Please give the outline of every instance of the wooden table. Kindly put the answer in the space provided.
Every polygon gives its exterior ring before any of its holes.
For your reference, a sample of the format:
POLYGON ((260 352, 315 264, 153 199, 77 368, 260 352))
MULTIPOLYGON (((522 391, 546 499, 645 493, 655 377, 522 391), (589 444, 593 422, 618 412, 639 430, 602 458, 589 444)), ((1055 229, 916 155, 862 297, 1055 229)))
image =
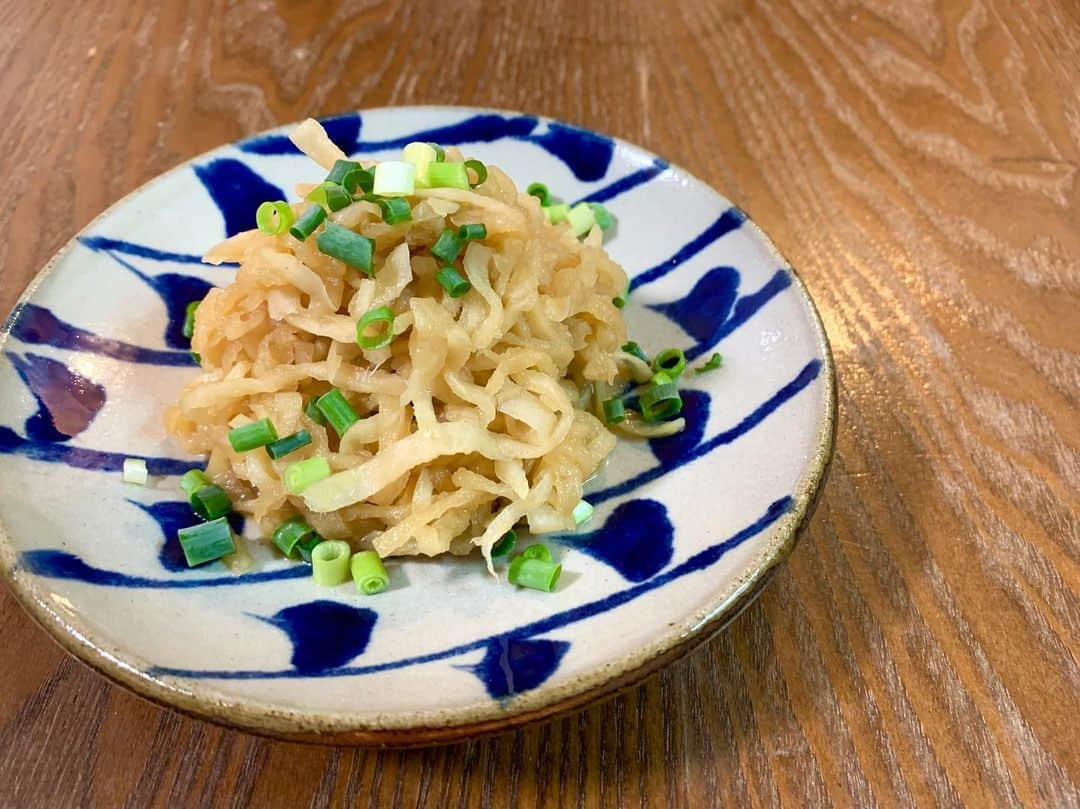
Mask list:
POLYGON ((254 1, 48 3, 7 0, 0 5, 0 168, 8 203, 0 208, 0 313, 6 312, 37 268, 96 213, 159 172, 225 141, 302 117, 377 105, 427 103, 496 106, 547 114, 627 138, 695 171, 749 211, 800 270, 819 304, 833 344, 840 380, 840 426, 833 472, 808 535, 762 597, 718 639, 635 690, 579 715, 507 736, 439 749, 387 753, 282 744, 184 718, 129 695, 61 653, 4 592, 0 599, 0 806, 670 807, 774 805, 900 806, 1078 805, 1080 473, 1080 188, 1080 6, 1073 0, 862 0, 626 2, 400 3, 254 1))

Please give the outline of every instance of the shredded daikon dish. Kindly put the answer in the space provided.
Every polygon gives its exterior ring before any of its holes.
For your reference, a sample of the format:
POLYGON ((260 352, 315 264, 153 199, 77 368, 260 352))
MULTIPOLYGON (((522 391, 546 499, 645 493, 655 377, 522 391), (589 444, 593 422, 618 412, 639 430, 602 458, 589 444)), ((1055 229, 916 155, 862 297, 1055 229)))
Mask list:
POLYGON ((233 236, 209 251, 206 262, 239 264, 234 281, 190 306, 188 329, 201 371, 166 414, 167 431, 185 450, 208 455, 205 472, 191 471, 182 482, 197 512, 219 528, 216 536, 180 536, 191 565, 230 553, 225 516, 231 509, 244 514, 284 553, 313 561, 328 555, 340 578, 359 560, 401 555, 467 554, 478 547, 488 562, 519 523, 535 534, 572 529, 590 509, 582 500, 583 486, 616 445, 612 429, 639 436, 669 435, 683 427, 673 380, 686 364, 679 351, 667 366, 651 364, 628 338, 621 311, 628 287, 626 274, 602 248, 603 231, 612 219, 598 204, 559 205, 537 183, 522 194, 504 172, 430 143, 409 143, 401 160, 372 163, 349 160, 313 119, 294 130, 292 141, 328 174, 322 182, 298 187, 301 202, 267 201, 257 211, 258 228, 233 236), (626 408, 620 394, 635 384, 642 412, 626 408))

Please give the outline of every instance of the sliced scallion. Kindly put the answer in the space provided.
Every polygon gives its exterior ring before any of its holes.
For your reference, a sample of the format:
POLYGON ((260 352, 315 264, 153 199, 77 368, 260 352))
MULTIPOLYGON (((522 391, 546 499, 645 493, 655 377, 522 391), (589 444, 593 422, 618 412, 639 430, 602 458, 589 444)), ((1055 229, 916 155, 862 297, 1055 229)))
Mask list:
POLYGON ((468 175, 465 162, 436 162, 428 165, 427 178, 428 185, 434 188, 441 187, 446 187, 462 189, 469 189, 468 175))
POLYGON ((345 398, 341 391, 337 389, 333 389, 317 399, 316 406, 340 437, 360 418, 345 398))
POLYGON ((713 353, 707 362, 695 369, 695 374, 698 375, 718 369, 722 367, 723 361, 721 354, 717 353, 713 353))
POLYGON ((527 194, 538 198, 542 207, 546 207, 551 204, 552 198, 548 188, 545 184, 539 182, 535 182, 527 186, 526 192, 527 194))
POLYGON ((505 556, 511 552, 516 544, 517 536, 516 532, 512 529, 504 534, 492 547, 490 555, 494 558, 505 556))
POLYGON ((588 205, 593 212, 594 216, 595 222, 603 231, 609 230, 614 224, 614 218, 608 210, 600 203, 590 202, 588 205))
POLYGON ((619 423, 625 421, 627 417, 623 400, 619 398, 606 399, 602 404, 606 424, 612 424, 619 423))
POLYGON ((306 240, 317 227, 325 221, 327 215, 325 209, 318 205, 312 205, 306 209, 289 229, 289 233, 295 238, 300 241, 306 240))
POLYGON ((591 504, 584 500, 580 500, 573 510, 572 514, 575 524, 579 526, 591 519, 594 512, 594 508, 591 504))
POLYGON ((374 550, 363 550, 352 555, 350 562, 351 575, 359 592, 365 595, 375 595, 386 590, 389 583, 389 577, 379 555, 374 550))
POLYGON ((570 206, 564 202, 559 204, 553 204, 542 208, 545 215, 551 224, 557 224, 566 221, 570 210, 570 206))
POLYGON ((684 352, 676 348, 669 348, 660 352, 653 358, 652 367, 654 371, 664 373, 673 380, 678 378, 683 372, 686 366, 686 358, 684 352))
POLYGON ((567 214, 567 220, 575 234, 579 237, 585 236, 596 222, 595 215, 592 209, 587 203, 578 203, 569 210, 567 214))
POLYGON ((184 337, 190 340, 193 336, 194 332, 196 312, 201 301, 192 301, 187 304, 185 311, 185 320, 182 329, 182 333, 184 337))
POLYGON ((393 338, 393 329, 394 313, 389 307, 384 306, 373 309, 364 314, 357 323, 356 332, 357 343, 364 349, 379 349, 389 345, 393 338), (377 326, 375 335, 369 335, 367 331, 369 326, 377 326), (386 325, 382 328, 377 328, 382 324, 386 325))
POLYGON ((459 232, 448 228, 443 230, 433 246, 431 248, 431 253, 438 259, 446 264, 452 264, 456 259, 462 249, 463 245, 459 232))
POLYGON ((445 152, 444 148, 440 145, 433 142, 429 144, 435 152, 435 162, 441 162, 445 161, 445 152))
POLYGON ((226 436, 235 452, 246 452, 270 444, 278 439, 276 430, 270 419, 266 418, 229 430, 226 436))
POLYGON ((232 503, 226 492, 218 485, 212 483, 196 490, 190 497, 190 504, 193 510, 204 520, 213 520, 226 515, 232 510, 232 503))
POLYGON ((373 256, 375 244, 373 240, 356 233, 345 227, 329 221, 317 238, 317 245, 320 251, 347 264, 373 277, 373 256))
POLYGON ((311 565, 313 551, 324 539, 314 532, 308 536, 304 537, 298 541, 295 547, 297 552, 302 560, 311 565))
POLYGON ((179 530, 178 538, 189 567, 193 567, 222 557, 235 552, 236 548, 231 528, 224 516, 211 521, 179 530))
POLYGON ((630 284, 628 280, 624 290, 620 295, 612 299, 613 304, 620 309, 624 308, 628 300, 630 289, 630 284))
POLYGON ((550 592, 555 589, 561 572, 561 564, 541 559, 531 559, 519 554, 512 560, 507 575, 509 582, 515 585, 545 592, 550 592))
MULTIPOLYGON (((639 397, 641 412, 645 420, 652 422, 666 420, 676 416, 681 412, 683 403, 677 387, 673 382, 668 381, 660 384, 653 384, 639 397)), ((664 374, 657 374, 661 378, 664 374)))
POLYGON ((358 170, 363 170, 362 166, 357 162, 345 159, 337 159, 326 177, 327 182, 339 185, 344 185, 345 178, 352 172, 358 170))
POLYGON ((297 556, 297 544, 302 540, 311 536, 314 532, 312 528, 299 514, 283 522, 276 528, 272 536, 273 543, 286 557, 293 558, 297 556))
POLYGON ((309 400, 304 410, 304 415, 317 424, 324 425, 327 423, 325 417, 318 407, 317 402, 318 396, 309 400))
POLYGON ((486 226, 482 223, 471 223, 460 226, 458 232, 458 238, 463 242, 473 240, 482 240, 487 238, 487 233, 486 226))
POLYGON ((329 477, 332 472, 326 459, 320 456, 315 456, 308 459, 291 464, 285 468, 284 475, 285 488, 292 494, 298 495, 311 485, 329 477))
POLYGON ((384 161, 376 164, 372 192, 384 196, 397 196, 413 194, 415 189, 416 167, 411 163, 403 161, 384 161))
POLYGON ((148 479, 148 471, 145 459, 135 458, 125 458, 122 470, 122 478, 125 483, 130 483, 138 485, 145 485, 148 479))
POLYGON ((471 170, 475 173, 477 178, 475 182, 470 182, 469 185, 475 187, 485 182, 488 176, 488 172, 485 164, 475 159, 465 160, 464 165, 467 170, 471 170))
POLYGON ((332 212, 340 210, 352 203, 352 196, 342 185, 327 181, 318 185, 307 194, 305 199, 321 206, 332 212))
POLYGON ((307 430, 300 430, 271 443, 266 446, 266 451, 271 458, 277 460, 311 443, 313 439, 307 430))
POLYGON ((182 476, 180 480, 180 485, 189 498, 200 488, 211 484, 212 482, 202 470, 195 469, 191 469, 182 476))
POLYGON ((323 586, 335 586, 344 582, 349 578, 349 573, 351 549, 348 543, 342 540, 325 540, 317 545, 311 552, 312 572, 316 584, 323 586))
POLYGON ((528 559, 537 559, 545 561, 551 561, 552 557, 550 549, 544 544, 540 543, 536 543, 525 548, 521 555, 528 559))
POLYGON ((457 298, 462 296, 472 289, 471 283, 465 278, 453 267, 449 266, 445 266, 438 270, 435 277, 437 281, 449 294, 453 298, 457 298))
POLYGON ((646 355, 639 345, 639 344, 633 341, 631 341, 620 347, 622 351, 638 358, 643 362, 648 363, 648 359, 646 355))
POLYGON ((261 232, 268 235, 280 235, 289 230, 293 223, 295 217, 289 204, 283 201, 267 201, 260 204, 256 211, 256 225, 261 232))
POLYGON ((378 198, 374 200, 380 208, 385 224, 396 224, 402 222, 411 220, 411 209, 407 200, 402 197, 393 197, 385 199, 378 198))
POLYGON ((349 193, 355 195, 360 192, 367 193, 372 192, 374 185, 374 175, 372 171, 361 168, 357 168, 349 171, 342 179, 341 184, 349 193))
POLYGON ((425 186, 427 182, 427 170, 429 165, 437 160, 437 154, 434 147, 430 143, 422 142, 411 142, 403 148, 403 158, 416 167, 416 184, 425 186))

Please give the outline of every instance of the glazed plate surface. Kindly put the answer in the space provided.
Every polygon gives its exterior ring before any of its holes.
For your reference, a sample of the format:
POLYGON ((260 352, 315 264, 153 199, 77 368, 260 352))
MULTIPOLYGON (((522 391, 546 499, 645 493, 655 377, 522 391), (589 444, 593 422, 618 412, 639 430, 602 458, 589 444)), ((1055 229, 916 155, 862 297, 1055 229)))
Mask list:
POLYGON ((824 332, 803 285, 764 235, 731 203, 693 176, 636 147, 596 133, 531 115, 467 108, 382 108, 325 120, 324 125, 346 154, 391 159, 411 140, 437 141, 506 170, 521 187, 541 179, 562 199, 603 201, 619 222, 605 245, 634 281, 626 315, 631 337, 649 351, 677 345, 699 366, 716 350, 725 358, 721 371, 686 378, 686 432, 645 444, 622 441, 586 493, 597 513, 578 533, 549 539, 564 567, 556 593, 521 591, 488 576, 480 558, 389 562, 392 589, 376 597, 360 597, 350 585, 318 589, 305 569, 253 541, 254 567, 236 576, 219 563, 191 570, 184 565, 175 532, 192 520, 177 477, 200 460, 183 454, 163 435, 162 412, 196 371, 180 332, 185 304, 230 281, 232 268, 201 265, 199 255, 225 236, 253 226, 254 209, 263 199, 294 199, 294 183, 320 181, 320 170, 292 147, 283 128, 217 149, 163 175, 117 203, 68 244, 37 278, 0 332, 0 558, 15 596, 64 647, 114 680, 154 700, 209 719, 280 736, 339 742, 417 744, 495 730, 568 710, 640 677, 692 646, 743 608, 792 546, 822 482, 832 450, 835 381, 824 332), (120 468, 125 457, 146 457, 152 478, 145 488, 122 483, 120 468))

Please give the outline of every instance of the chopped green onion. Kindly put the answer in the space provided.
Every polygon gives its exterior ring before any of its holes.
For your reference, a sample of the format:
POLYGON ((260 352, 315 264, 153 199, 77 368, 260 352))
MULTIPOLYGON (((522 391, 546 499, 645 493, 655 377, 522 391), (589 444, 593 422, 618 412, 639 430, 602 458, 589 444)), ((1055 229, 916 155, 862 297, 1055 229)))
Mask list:
POLYGON ((539 543, 528 546, 524 549, 521 555, 528 559, 538 559, 544 561, 552 561, 552 556, 550 550, 545 544, 539 543))
POLYGON ((646 421, 659 421, 672 418, 681 412, 683 403, 677 387, 673 382, 656 383, 657 376, 667 378, 664 374, 657 374, 651 387, 644 392, 639 399, 642 415, 646 421))
POLYGON ((192 301, 187 304, 185 312, 185 319, 182 330, 183 336, 190 340, 193 336, 194 332, 196 311, 202 301, 192 301))
POLYGON ((459 162, 436 162, 428 165, 427 180, 430 187, 447 187, 465 189, 470 187, 465 163, 459 162))
POLYGON ((375 595, 386 590, 389 583, 389 576, 378 554, 372 550, 364 550, 353 554, 350 562, 351 574, 358 591, 365 595, 375 595))
POLYGON ((600 203, 590 202, 588 205, 593 211, 595 222, 603 231, 609 230, 614 224, 614 218, 608 210, 600 203))
POLYGON ((295 558, 298 543, 314 534, 313 529, 299 514, 283 522, 276 528, 272 536, 273 543, 286 557, 295 558))
POLYGON ((317 245, 320 251, 349 265, 363 272, 369 276, 374 276, 372 260, 375 246, 374 241, 336 223, 328 222, 324 230, 317 238, 317 245))
POLYGON ((591 519, 594 512, 594 508, 591 504, 584 500, 580 500, 573 510, 572 514, 575 524, 579 526, 591 519))
POLYGON ((445 151, 443 147, 436 143, 432 142, 428 144, 434 149, 435 153, 435 162, 441 162, 445 161, 445 151))
POLYGON ((648 364, 648 358, 638 344, 634 341, 630 341, 621 347, 622 351, 638 358, 648 364))
POLYGON ((232 503, 226 492, 218 485, 212 483, 196 490, 190 497, 190 504, 194 511, 202 518, 206 520, 213 520, 228 514, 232 509, 232 503))
POLYGON ((351 550, 349 543, 342 540, 327 540, 318 544, 311 552, 312 570, 314 581, 321 586, 335 586, 344 582, 349 578, 349 573, 351 550))
POLYGON ((486 226, 482 223, 469 223, 461 226, 458 231, 458 237, 460 241, 479 240, 487 239, 487 233, 486 226))
POLYGON ((276 460, 285 456, 311 443, 312 438, 309 432, 305 430, 301 430, 278 440, 266 446, 266 451, 271 458, 276 460))
POLYGON ((552 203, 552 198, 548 188, 545 184, 538 182, 534 182, 529 185, 526 190, 527 194, 538 198, 542 207, 547 207, 552 203))
POLYGON ((338 184, 327 181, 318 185, 307 194, 305 199, 320 205, 332 212, 340 210, 352 203, 352 196, 345 188, 338 184))
POLYGON ((256 211, 256 225, 261 232, 268 235, 280 235, 288 231, 294 221, 294 214, 289 204, 283 201, 268 201, 260 204, 256 211))
POLYGON ((301 559, 308 564, 312 564, 312 554, 314 550, 320 543, 324 541, 322 537, 313 532, 311 535, 305 537, 298 541, 295 547, 301 559))
POLYGON ((622 399, 618 398, 612 398, 604 401, 602 406, 606 423, 613 424, 623 422, 626 418, 625 405, 622 399))
POLYGON ((341 391, 337 389, 333 389, 317 399, 316 404, 318 409, 338 434, 341 437, 360 418, 345 398, 341 391))
POLYGON ((522 587, 548 592, 554 591, 561 573, 561 564, 541 559, 534 559, 519 555, 512 560, 508 570, 508 579, 510 583, 522 587))
POLYGON ((342 179, 341 184, 350 194, 356 194, 360 191, 369 193, 373 190, 374 184, 374 175, 372 171, 361 168, 357 168, 348 172, 342 179))
POLYGON ((374 182, 372 190, 375 194, 388 196, 411 195, 415 190, 416 168, 412 163, 401 161, 383 161, 375 166, 374 182))
POLYGON ((676 348, 669 348, 658 353, 654 358, 652 362, 653 371, 665 373, 673 380, 678 378, 683 372, 686 366, 686 360, 684 352, 676 348))
POLYGON ((698 375, 721 368, 723 363, 723 359, 720 353, 713 353, 709 360, 704 364, 695 369, 695 374, 698 375))
POLYGON ((435 277, 439 284, 449 293, 450 297, 455 298, 461 297, 471 289, 471 283, 465 278, 453 267, 449 266, 445 266, 438 270, 435 277))
POLYGON ((284 481, 286 489, 292 494, 297 495, 304 491, 307 487, 329 477, 331 472, 328 462, 322 456, 315 456, 308 459, 294 463, 286 467, 284 474, 284 481))
POLYGON ((289 233, 295 238, 300 241, 306 240, 317 227, 325 221, 327 215, 325 209, 318 205, 312 205, 306 209, 289 229, 289 233))
POLYGON ((460 235, 460 231, 456 232, 448 228, 443 230, 431 249, 431 253, 437 258, 447 264, 451 264, 455 261, 463 246, 460 235))
POLYGON ((326 178, 326 182, 344 186, 344 179, 352 172, 359 170, 363 170, 362 166, 357 162, 338 158, 335 162, 326 178))
POLYGON ((145 459, 133 458, 125 458, 122 471, 122 478, 125 483, 130 483, 138 485, 145 485, 148 478, 148 471, 145 459))
POLYGON ((624 308, 628 300, 630 289, 630 282, 628 280, 624 290, 620 295, 612 299, 613 304, 620 309, 624 308))
POLYGON ((471 169, 477 176, 476 182, 470 182, 470 186, 475 187, 485 182, 488 176, 488 172, 485 164, 478 160, 474 159, 464 161, 465 169, 471 169))
POLYGON ((211 521, 179 530, 178 537, 189 568, 223 557, 236 551, 232 530, 224 516, 211 521))
POLYGON ((402 197, 392 197, 388 199, 377 198, 373 200, 380 208, 385 224, 396 224, 405 221, 411 220, 411 209, 407 200, 402 197))
POLYGON ((557 224, 561 222, 566 221, 570 210, 570 206, 564 202, 559 204, 553 204, 542 208, 545 215, 551 224, 557 224))
POLYGON ((189 498, 199 489, 212 483, 202 470, 195 469, 191 469, 182 476, 180 480, 180 485, 189 498))
POLYGON ((389 307, 384 306, 373 309, 364 314, 357 323, 356 332, 357 343, 364 349, 379 349, 389 345, 393 338, 393 329, 394 313, 389 307), (369 335, 365 333, 369 326, 382 324, 386 323, 385 328, 378 330, 375 335, 369 335))
POLYGON ((593 211, 587 203, 578 203, 570 209, 567 215, 567 220, 575 234, 579 237, 585 236, 596 222, 595 215, 593 211))
POLYGON ((201 367, 201 356, 199 353, 192 351, 190 355, 195 363, 201 367))
POLYGON ((416 184, 426 184, 428 166, 432 163, 437 161, 437 153, 435 149, 430 143, 420 142, 412 142, 403 147, 403 158, 408 162, 414 165, 416 170, 416 184))
POLYGON ((517 537, 516 531, 512 529, 508 531, 493 545, 490 553, 493 558, 501 557, 510 553, 513 549, 516 543, 517 537))
POLYGON ((270 444, 278 439, 276 430, 270 419, 266 418, 229 430, 227 436, 234 451, 239 452, 245 452, 270 444))
POLYGON ((321 425, 326 425, 326 419, 322 412, 318 409, 317 401, 318 397, 310 399, 304 410, 304 414, 312 421, 321 425))

